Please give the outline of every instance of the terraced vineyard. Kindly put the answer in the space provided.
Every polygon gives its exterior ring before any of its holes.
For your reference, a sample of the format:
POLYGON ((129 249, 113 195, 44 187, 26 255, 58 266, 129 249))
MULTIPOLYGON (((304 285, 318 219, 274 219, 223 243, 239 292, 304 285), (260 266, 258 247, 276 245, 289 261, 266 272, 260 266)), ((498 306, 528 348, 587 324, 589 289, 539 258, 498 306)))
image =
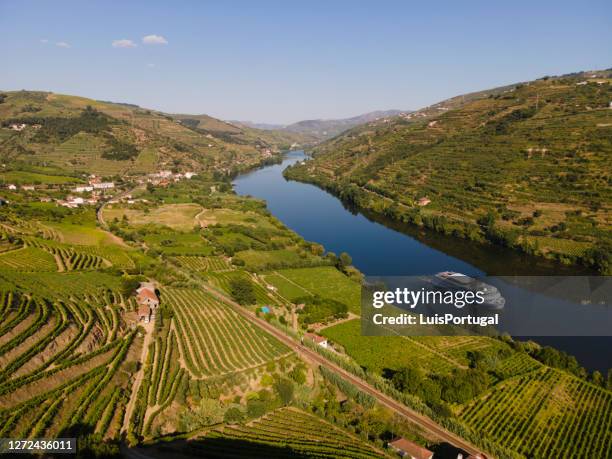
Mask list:
POLYGON ((465 408, 461 414, 463 421, 476 431, 487 435, 499 444, 515 450, 528 457, 545 458, 557 458, 561 457, 576 458, 590 457, 605 458, 612 457, 612 393, 557 370, 548 368, 543 369, 510 379, 465 408))
POLYGON ((92 295, 97 295, 110 288, 117 289, 120 287, 120 279, 110 274, 98 271, 74 271, 61 273, 57 272, 23 272, 8 270, 0 270, 0 286, 3 281, 12 288, 17 288, 25 292, 37 292, 37 294, 47 298, 58 298, 63 299, 75 296, 92 295))
POLYGON ((56 147, 53 151, 43 155, 45 160, 63 168, 80 171, 85 170, 95 173, 101 173, 109 175, 120 174, 126 170, 126 166, 124 162, 105 159, 101 156, 107 147, 102 140, 90 134, 84 133, 79 133, 56 147))
POLYGON ((191 374, 198 378, 202 378, 225 374, 248 369, 264 364, 269 361, 288 354, 288 348, 248 322, 228 306, 203 291, 182 289, 163 289, 163 300, 171 306, 175 314, 175 325, 182 355, 191 374))
POLYGON ((25 247, 20 249, 10 251, 0 254, 0 269, 28 272, 47 271, 57 271, 57 266, 53 256, 41 249, 33 247, 25 247))
POLYGON ((173 258, 182 266, 193 271, 222 271, 231 269, 230 263, 223 257, 219 256, 215 257, 213 256, 209 257, 193 256, 178 256, 173 258))
POLYGON ((228 426, 210 433, 203 438, 187 443, 182 453, 191 454, 209 458, 226 458, 229 454, 235 458, 270 457, 362 458, 386 457, 384 453, 364 443, 350 433, 334 426, 327 422, 297 409, 281 409, 247 425, 241 426, 228 426))
POLYGON ((97 269, 110 264, 101 257, 91 254, 76 250, 72 247, 51 241, 45 241, 34 238, 27 239, 29 245, 46 251, 55 257, 59 271, 88 270, 97 269))
POLYGON ((174 400, 177 392, 181 385, 188 380, 187 371, 181 367, 179 362, 180 356, 178 341, 175 333, 167 324, 160 331, 155 340, 150 346, 148 354, 148 359, 145 363, 143 383, 139 391, 135 409, 129 424, 130 430, 141 435, 148 435, 154 421, 174 400))
POLYGON ((51 302, 9 291, 1 291, 0 297, 0 434, 4 437, 56 437, 70 433, 75 435, 93 432, 105 437, 115 437, 119 431, 123 406, 126 402, 125 393, 130 375, 127 358, 136 334, 126 330, 120 316, 120 297, 109 291, 99 296, 85 296, 68 300, 51 302))

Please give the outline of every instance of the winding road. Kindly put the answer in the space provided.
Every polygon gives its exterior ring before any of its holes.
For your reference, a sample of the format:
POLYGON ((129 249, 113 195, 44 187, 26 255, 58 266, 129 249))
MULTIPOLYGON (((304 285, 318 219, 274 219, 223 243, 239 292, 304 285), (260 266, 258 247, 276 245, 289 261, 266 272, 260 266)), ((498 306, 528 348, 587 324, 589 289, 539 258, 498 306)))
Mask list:
MULTIPOLYGON (((99 224, 103 229, 108 230, 108 225, 104 219, 103 212, 104 208, 109 202, 109 200, 103 202, 101 206, 96 210, 96 217, 99 224)), ((144 189, 144 185, 139 185, 131 189, 120 193, 112 197, 112 199, 119 200, 131 194, 140 189, 144 189)))

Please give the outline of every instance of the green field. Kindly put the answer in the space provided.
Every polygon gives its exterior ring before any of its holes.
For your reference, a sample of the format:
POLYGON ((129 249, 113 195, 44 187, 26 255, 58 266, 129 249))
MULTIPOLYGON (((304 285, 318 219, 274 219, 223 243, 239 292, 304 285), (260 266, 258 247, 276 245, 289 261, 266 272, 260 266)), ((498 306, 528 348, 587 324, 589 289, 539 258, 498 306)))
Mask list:
POLYGON ((313 263, 321 264, 320 260, 303 252, 303 256, 297 250, 283 249, 276 250, 260 251, 250 250, 242 251, 235 254, 234 259, 242 260, 247 268, 258 271, 262 271, 277 267, 279 268, 284 267, 298 266, 313 263))
POLYGON ((206 240, 196 233, 163 232, 161 233, 155 233, 147 234, 144 238, 145 243, 151 248, 153 248, 161 253, 168 255, 191 255, 204 256, 211 255, 214 249, 206 240))
POLYGON ((110 222, 116 219, 121 220, 125 216, 132 225, 142 225, 153 224, 166 226, 173 229, 184 231, 192 230, 198 223, 195 217, 202 209, 198 204, 170 204, 158 206, 153 208, 148 212, 127 207, 113 206, 108 206, 104 208, 104 218, 110 222))
POLYGON ((347 354, 351 357, 361 366, 376 374, 380 374, 387 369, 394 371, 406 366, 416 366, 428 372, 437 373, 448 373, 454 368, 459 368, 459 363, 450 359, 441 358, 432 350, 425 346, 420 345, 413 338, 403 337, 373 336, 362 336, 360 319, 356 319, 323 329, 319 332, 332 341, 342 346, 347 354))
POLYGON ((266 281, 277 288, 279 293, 284 297, 290 300, 306 295, 317 295, 328 298, 335 299, 346 304, 353 313, 360 314, 361 306, 361 292, 358 284, 333 267, 316 267, 313 268, 283 269, 265 277, 266 281))

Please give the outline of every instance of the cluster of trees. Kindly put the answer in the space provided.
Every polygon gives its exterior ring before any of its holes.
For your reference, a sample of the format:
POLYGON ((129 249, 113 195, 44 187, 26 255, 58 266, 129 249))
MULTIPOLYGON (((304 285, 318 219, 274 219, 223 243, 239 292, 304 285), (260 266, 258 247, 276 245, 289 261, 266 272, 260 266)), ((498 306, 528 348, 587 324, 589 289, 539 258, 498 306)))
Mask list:
POLYGON ((506 134, 512 123, 519 122, 533 117, 537 111, 534 105, 534 107, 519 108, 500 118, 490 121, 485 128, 486 132, 492 134, 506 134))
POLYGON ((395 416, 392 412, 376 403, 375 399, 361 391, 353 385, 322 366, 321 371, 327 383, 307 407, 311 411, 326 418, 332 422, 343 427, 382 448, 388 442, 399 436, 410 439, 422 444, 427 442, 419 437, 414 428, 408 421, 399 416, 395 416), (339 402, 337 395, 338 390, 346 396, 346 400, 339 402))
POLYGON ((346 318, 348 314, 348 306, 345 304, 335 300, 316 295, 314 296, 306 296, 295 299, 293 303, 300 304, 304 304, 304 307, 299 311, 300 319, 304 324, 321 323, 334 319, 346 318))
POLYGON ((235 403, 228 404, 220 401, 216 398, 197 398, 193 400, 198 403, 188 409, 183 410, 179 419, 179 428, 184 431, 192 431, 200 427, 217 425, 222 423, 237 424, 263 416, 269 411, 293 404, 295 392, 295 384, 293 380, 276 375, 272 379, 272 383, 269 389, 265 388, 248 395, 246 405, 238 403, 240 398, 238 396, 235 403))
POLYGON ((476 367, 464 370, 456 368, 450 375, 437 375, 433 376, 425 375, 419 367, 403 367, 393 374, 391 381, 394 387, 401 392, 416 395, 421 399, 437 414, 444 417, 449 417, 453 415, 448 404, 463 404, 484 392, 488 388, 487 374, 482 368, 476 367))
POLYGON ((111 135, 106 136, 106 142, 108 146, 102 154, 103 158, 111 160, 127 160, 134 159, 139 153, 137 148, 133 144, 119 140, 115 137, 111 135))
POLYGON ((249 279, 242 277, 234 277, 229 281, 230 292, 233 299, 237 302, 242 305, 250 305, 256 303, 256 297, 254 288, 253 284, 249 279))

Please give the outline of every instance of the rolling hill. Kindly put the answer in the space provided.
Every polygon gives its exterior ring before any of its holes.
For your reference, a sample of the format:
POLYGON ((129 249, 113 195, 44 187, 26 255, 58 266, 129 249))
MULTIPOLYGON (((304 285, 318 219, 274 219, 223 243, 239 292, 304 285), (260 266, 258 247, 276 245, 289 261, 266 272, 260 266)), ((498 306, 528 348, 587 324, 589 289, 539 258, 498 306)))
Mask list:
POLYGON ((183 114, 174 114, 173 117, 185 126, 205 135, 211 135, 231 143, 258 145, 263 148, 267 148, 271 146, 277 146, 284 150, 289 149, 291 145, 297 144, 301 146, 306 145, 312 146, 317 142, 317 138, 307 133, 292 132, 280 129, 266 129, 235 123, 219 120, 204 114, 197 115, 183 114))
POLYGON ((415 112, 358 126, 317 146, 313 151, 314 159, 286 170, 288 178, 314 183, 333 192, 346 200, 394 219, 427 227, 446 233, 483 242, 493 242, 569 263, 578 262, 610 273, 611 215, 611 194, 612 112, 609 105, 612 98, 612 71, 606 70, 551 77, 456 97, 415 112))
POLYGON ((236 135, 228 130, 227 123, 206 116, 207 130, 201 130, 163 113, 128 104, 105 102, 80 97, 36 91, 3 92, 0 101, 0 153, 3 163, 28 168, 106 175, 140 174, 162 169, 213 171, 231 173, 253 167, 271 158, 293 142, 293 137, 281 134, 254 130, 236 135))

